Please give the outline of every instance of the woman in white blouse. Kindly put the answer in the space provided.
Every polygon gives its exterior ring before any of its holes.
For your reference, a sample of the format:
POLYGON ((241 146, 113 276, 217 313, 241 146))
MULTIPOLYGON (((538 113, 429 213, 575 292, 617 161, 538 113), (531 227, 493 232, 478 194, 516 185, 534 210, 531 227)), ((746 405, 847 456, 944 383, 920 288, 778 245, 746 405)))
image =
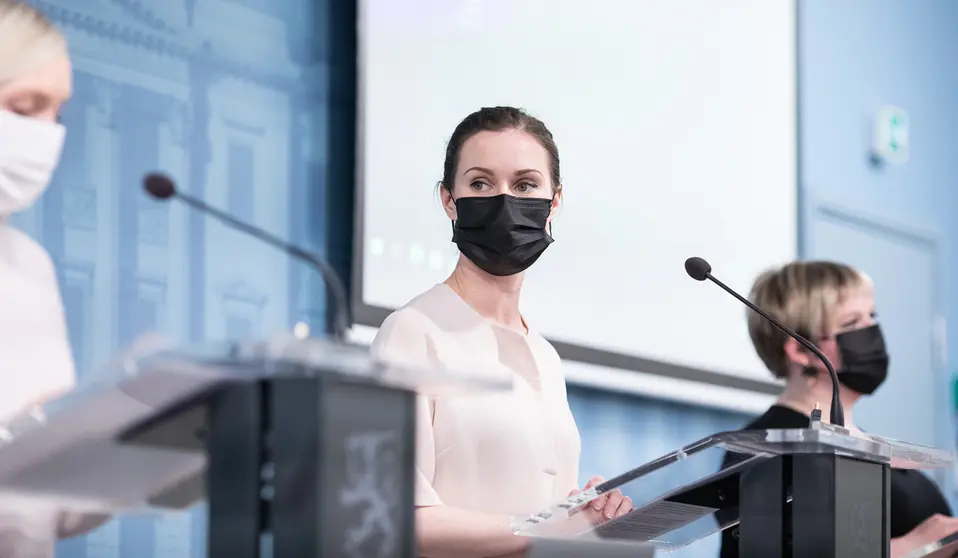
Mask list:
MULTIPOLYGON (((421 556, 462 558, 520 555, 527 544, 511 532, 511 516, 533 513, 577 491, 580 439, 568 402, 559 356, 551 345, 528 325, 518 309, 524 273, 552 242, 550 224, 562 198, 558 150, 551 133, 541 121, 514 107, 482 108, 462 120, 448 143, 440 192, 461 255, 451 276, 386 318, 373 344, 374 353, 384 358, 457 369, 503 368, 513 373, 514 387, 510 393, 420 400, 418 416, 416 510, 417 538, 421 556)), ((593 502, 594 512, 613 517, 630 511, 632 503, 616 490, 593 502)), ((596 476, 586 486, 591 487, 602 480, 596 476)))
MULTIPOLYGON (((72 93, 71 67, 64 38, 37 9, 17 0, 0 0, 0 309, 0 363, 5 376, 0 394, 0 417, 8 417, 69 391, 75 384, 74 366, 67 335, 63 308, 53 264, 42 246, 8 224, 9 216, 32 206, 47 187, 60 156, 66 130, 57 122, 58 113, 72 93)), ((48 506, 1 496, 0 501, 0 558, 53 558, 56 538, 72 536, 91 529, 105 521, 105 517, 67 514, 48 506)))

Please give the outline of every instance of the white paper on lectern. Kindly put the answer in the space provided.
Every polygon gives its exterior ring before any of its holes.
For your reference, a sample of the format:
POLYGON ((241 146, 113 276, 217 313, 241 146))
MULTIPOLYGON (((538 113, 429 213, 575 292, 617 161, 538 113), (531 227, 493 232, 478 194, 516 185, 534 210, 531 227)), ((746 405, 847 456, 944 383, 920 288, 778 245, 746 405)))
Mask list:
MULTIPOLYGON (((659 501, 603 524, 600 528, 602 537, 618 540, 651 541, 704 518, 713 516, 719 509, 676 502, 659 501)), ((722 527, 716 524, 716 529, 722 527)))

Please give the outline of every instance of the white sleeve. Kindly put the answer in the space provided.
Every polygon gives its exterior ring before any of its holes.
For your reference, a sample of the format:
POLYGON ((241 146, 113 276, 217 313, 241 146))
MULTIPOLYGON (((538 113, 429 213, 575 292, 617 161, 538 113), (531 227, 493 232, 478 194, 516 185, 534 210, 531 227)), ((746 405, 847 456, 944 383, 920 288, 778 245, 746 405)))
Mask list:
MULTIPOLYGON (((424 324, 424 318, 413 310, 407 309, 395 312, 385 320, 371 346, 371 353, 381 359, 398 363, 426 367, 433 364, 433 352, 430 348, 431 343, 424 324)), ((416 406, 416 472, 415 505, 419 507, 437 506, 444 504, 433 486, 435 473, 436 455, 433 427, 434 404, 428 397, 418 396, 416 406)))

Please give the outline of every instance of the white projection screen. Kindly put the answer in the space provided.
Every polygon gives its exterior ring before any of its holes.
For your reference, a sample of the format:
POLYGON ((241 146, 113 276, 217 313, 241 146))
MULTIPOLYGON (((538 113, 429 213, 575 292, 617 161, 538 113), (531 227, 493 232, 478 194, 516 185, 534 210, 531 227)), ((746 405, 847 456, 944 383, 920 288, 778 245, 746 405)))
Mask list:
POLYGON ((690 280, 682 266, 689 255, 710 260, 717 278, 745 293, 759 272, 797 257, 797 159, 796 6, 792 0, 364 0, 360 2, 359 102, 356 239, 353 285, 353 312, 360 325, 376 328, 387 314, 449 275, 458 254, 436 192, 447 139, 461 118, 482 106, 509 105, 523 107, 553 130, 561 155, 565 203, 554 223, 555 241, 528 274, 520 304, 529 323, 554 343, 569 367, 579 363, 692 385, 707 399, 713 387, 767 396, 778 389, 750 346, 743 306, 713 285, 690 280))

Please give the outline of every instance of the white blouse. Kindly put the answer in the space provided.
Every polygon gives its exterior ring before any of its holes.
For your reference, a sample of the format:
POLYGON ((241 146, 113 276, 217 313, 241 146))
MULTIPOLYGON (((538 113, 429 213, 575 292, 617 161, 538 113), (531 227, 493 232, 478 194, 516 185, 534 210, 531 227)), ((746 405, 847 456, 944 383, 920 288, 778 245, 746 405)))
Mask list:
MULTIPOLYGON (((0 363, 3 376, 0 392, 0 418, 6 418, 25 410, 30 406, 63 394, 75 386, 74 364, 68 340, 64 310, 52 261, 42 247, 20 231, 0 223, 0 363)), ((0 558, 53 558, 58 532, 71 531, 85 519, 81 516, 69 517, 51 506, 4 496, 0 500, 0 558)), ((99 517, 91 526, 103 521, 99 517)))
POLYGON ((533 513, 566 497, 578 484, 578 466, 581 447, 578 431, 568 404, 559 355, 545 339, 531 330, 527 335, 498 326, 477 313, 448 286, 440 283, 387 317, 372 345, 373 354, 386 359, 392 358, 407 363, 470 370, 505 369, 511 372, 515 383, 511 392, 459 395, 441 398, 420 397, 417 420, 417 506, 446 505, 479 512, 514 515, 533 513))

